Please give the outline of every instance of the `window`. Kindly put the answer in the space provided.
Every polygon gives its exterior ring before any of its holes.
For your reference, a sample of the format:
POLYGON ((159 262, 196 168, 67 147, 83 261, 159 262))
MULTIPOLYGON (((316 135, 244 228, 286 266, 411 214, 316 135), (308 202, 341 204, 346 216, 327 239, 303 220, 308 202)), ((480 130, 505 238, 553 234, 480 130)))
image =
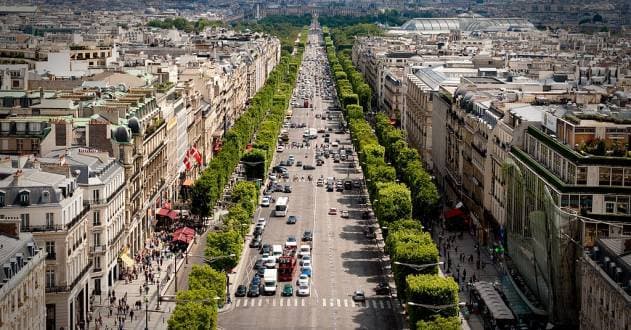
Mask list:
POLYGON ((99 211, 95 211, 94 213, 93 211, 93 225, 97 226, 101 224, 100 221, 100 213, 99 211))
POLYGON ((31 151, 34 151, 39 150, 39 146, 40 144, 38 140, 36 139, 31 139, 31 151))
POLYGON ((54 225, 54 213, 46 213, 46 226, 49 227, 53 227, 54 225))
POLYGON ((587 184, 587 167, 577 167, 577 171, 576 182, 577 185, 583 185, 587 184))
POLYGON ((24 149, 24 140, 22 139, 16 139, 16 147, 17 151, 20 151, 24 149))
POLYGON ((101 258, 100 256, 96 256, 95 258, 94 256, 94 268, 95 270, 98 269, 100 270, 101 268, 101 258))
POLYGON ((5 205, 5 194, 4 192, 0 192, 0 207, 6 206, 5 205))
POLYGON ((616 200, 616 196, 611 195, 607 195, 606 197, 605 195, 605 213, 614 213, 615 211, 616 200))
POLYGON ((46 271, 46 286, 47 288, 51 288, 55 286, 55 274, 54 270, 50 269, 49 269, 47 270, 46 271))
POLYGON ((611 173, 611 185, 614 186, 622 186, 623 184, 623 168, 612 168, 611 173))
POLYGON ((48 191, 43 191, 42 194, 42 203, 49 203, 50 201, 50 195, 48 191))
POLYGON ((29 192, 27 191, 21 191, 19 194, 19 198, 21 205, 26 206, 30 204, 30 199, 29 192))
POLYGON ((631 168, 625 168, 624 171, 624 186, 631 186, 631 168))
POLYGON ((100 191, 98 190, 93 190, 93 201, 98 203, 98 201, 100 198, 100 191))
POLYGON ((47 241, 45 246, 47 254, 47 259, 53 260, 56 259, 56 255, 55 242, 53 241, 47 241))
POLYGON ((93 237, 94 246, 100 246, 101 244, 101 233, 95 233, 94 232, 93 237))
POLYGON ((618 196, 617 198, 616 213, 621 214, 629 214, 629 196, 618 196))
POLYGON ((21 226, 22 228, 26 228, 30 227, 30 215, 28 214, 20 214, 21 224, 21 226))
POLYGON ((606 185, 606 186, 610 185, 611 181, 611 168, 607 167, 600 167, 599 170, 599 185, 606 185))

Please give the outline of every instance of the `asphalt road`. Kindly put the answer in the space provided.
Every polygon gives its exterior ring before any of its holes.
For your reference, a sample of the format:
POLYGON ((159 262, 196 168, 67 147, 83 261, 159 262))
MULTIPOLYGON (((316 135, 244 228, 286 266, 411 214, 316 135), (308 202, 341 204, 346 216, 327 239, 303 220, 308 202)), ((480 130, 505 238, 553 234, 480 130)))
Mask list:
MULTIPOLYGON (((374 239, 365 238, 363 231, 366 225, 361 216, 365 206, 358 204, 360 196, 366 195, 362 189, 346 190, 342 192, 327 192, 325 187, 316 187, 316 180, 319 176, 341 178, 362 179, 360 171, 355 169, 356 161, 335 163, 332 157, 325 160, 324 166, 316 166, 315 170, 306 171, 297 166, 289 167, 290 178, 287 183, 292 186, 292 193, 274 193, 274 197, 289 196, 288 214, 300 217, 296 225, 286 224, 286 217, 273 217, 274 206, 258 209, 254 218, 265 217, 267 221, 262 243, 284 244, 289 234, 300 240, 305 229, 310 229, 314 232, 312 245, 313 269, 310 297, 281 297, 280 293, 285 282, 280 282, 275 296, 233 298, 233 309, 219 315, 219 327, 228 329, 397 329, 396 322, 389 296, 377 296, 373 289, 382 277, 380 254, 374 239), (358 289, 363 289, 367 297, 366 303, 355 303, 352 299, 352 293, 358 289), (340 210, 348 210, 351 218, 345 219, 340 216, 340 210), (329 208, 337 208, 338 215, 328 215, 329 208), (312 183, 307 180, 309 173, 314 177, 312 183), (299 179, 296 183, 292 180, 296 174, 299 179)), ((331 142, 339 139, 341 145, 351 145, 350 134, 334 134, 339 122, 315 117, 317 113, 323 114, 329 105, 333 105, 335 101, 321 99, 321 93, 313 93, 314 109, 294 108, 291 122, 304 123, 313 128, 334 128, 330 135, 331 142)), ((276 154, 273 165, 292 156, 306 164, 315 164, 315 145, 324 144, 323 133, 307 148, 291 148, 276 154)), ((248 285, 254 274, 253 264, 260 256, 258 249, 248 249, 244 255, 245 266, 237 276, 233 288, 240 284, 248 285)), ((302 74, 318 79, 325 71, 326 66, 309 60, 317 47, 311 45, 306 48, 303 66, 311 67, 311 71, 305 70, 302 74)), ((303 128, 290 128, 290 141, 302 142, 303 128)), ((321 40, 321 35, 311 32, 309 40, 321 40)), ((292 284, 296 292, 295 278, 300 269, 296 270, 292 284)), ((325 62, 324 49, 320 48, 321 53, 325 62)))

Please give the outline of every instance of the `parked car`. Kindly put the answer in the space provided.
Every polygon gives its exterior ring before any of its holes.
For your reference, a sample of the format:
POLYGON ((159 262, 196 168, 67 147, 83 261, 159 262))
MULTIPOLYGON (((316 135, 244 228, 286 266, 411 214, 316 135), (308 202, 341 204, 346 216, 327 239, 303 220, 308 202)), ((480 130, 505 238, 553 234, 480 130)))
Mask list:
POLYGON ((380 281, 375 289, 377 295, 388 295, 390 292, 390 288, 387 282, 383 281, 380 281))
POLYGON ((269 207, 270 205, 270 198, 266 196, 265 195, 262 199, 261 204, 262 207, 269 207))
POLYGON ((251 284, 247 295, 250 297, 259 297, 260 295, 260 286, 257 284, 251 284))
POLYGON ((293 286, 290 284, 288 283, 283 286, 283 289, 281 293, 282 296, 293 296, 293 286))
POLYGON ((296 216, 292 215, 291 214, 288 218, 286 223, 289 224, 296 224, 298 219, 297 218, 296 216))
POLYGON ((250 248, 259 248, 261 244, 261 237, 259 236, 255 236, 251 241, 249 245, 250 248))
POLYGON ((292 191, 292 189, 290 185, 285 185, 284 188, 284 193, 291 193, 292 191))
POLYGON ((283 152, 285 148, 284 147, 283 145, 278 145, 276 151, 280 153, 281 152, 283 152))
POLYGON ((328 212, 329 215, 337 215, 337 208, 330 208, 328 212))
POLYGON ((313 234, 311 230, 305 230, 303 234, 302 239, 304 241, 312 241, 313 237, 313 234))
POLYGON ((360 289, 357 289, 353 294, 352 299, 357 302, 362 302, 366 300, 366 297, 364 291, 360 289))
POLYGON ((315 170, 315 166, 306 164, 304 165, 303 166, 303 170, 315 170))

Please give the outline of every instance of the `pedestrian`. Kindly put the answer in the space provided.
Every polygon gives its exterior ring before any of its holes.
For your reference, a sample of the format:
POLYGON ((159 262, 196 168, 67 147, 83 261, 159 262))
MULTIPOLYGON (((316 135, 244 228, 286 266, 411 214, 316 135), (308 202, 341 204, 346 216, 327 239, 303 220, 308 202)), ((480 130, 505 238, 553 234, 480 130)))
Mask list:
POLYGON ((467 275, 466 269, 467 268, 463 269, 463 277, 466 278, 466 273, 467 275))
POLYGON ((109 316, 111 317, 113 313, 112 307, 110 305, 109 310, 109 316))
POLYGON ((130 313, 130 320, 133 321, 134 319, 134 313, 132 309, 129 313, 130 313))
POLYGON ((456 254, 458 251, 458 247, 459 246, 455 245, 455 250, 456 254))

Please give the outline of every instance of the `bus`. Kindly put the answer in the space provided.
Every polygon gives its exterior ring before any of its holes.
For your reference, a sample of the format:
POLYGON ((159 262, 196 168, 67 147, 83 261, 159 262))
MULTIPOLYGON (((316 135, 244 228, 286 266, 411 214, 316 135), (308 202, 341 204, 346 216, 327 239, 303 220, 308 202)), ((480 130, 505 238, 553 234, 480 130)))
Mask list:
POLYGON ((276 200, 275 207, 275 216, 279 217, 283 217, 287 215, 288 203, 288 197, 286 196, 281 196, 276 200))

